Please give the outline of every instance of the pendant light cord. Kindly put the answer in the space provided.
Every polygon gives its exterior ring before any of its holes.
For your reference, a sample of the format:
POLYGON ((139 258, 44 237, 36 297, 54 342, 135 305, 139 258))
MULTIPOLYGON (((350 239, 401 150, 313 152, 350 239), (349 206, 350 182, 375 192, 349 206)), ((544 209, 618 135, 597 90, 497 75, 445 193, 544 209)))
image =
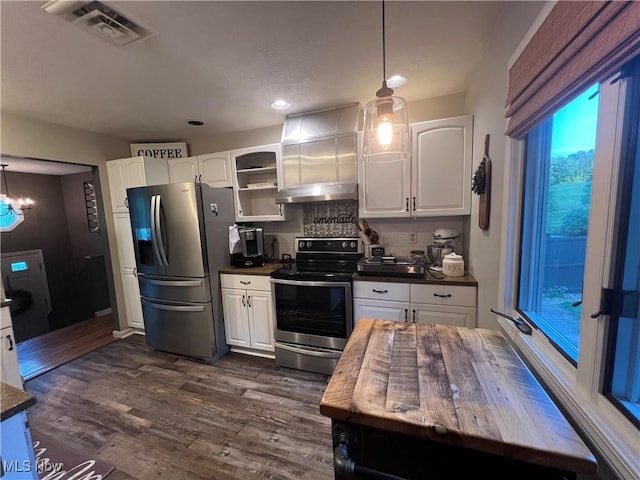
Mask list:
MULTIPOLYGON (((0 166, 2 169, 2 177, 1 175, 2 180, 4 180, 5 187, 6 197, 10 198, 9 190, 8 187, 8 183, 6 177, 5 168, 9 165, 3 164, 0 165, 0 166)), ((0 184, 0 190, 1 188, 1 182, 0 184)))
POLYGON ((385 29, 385 4, 384 0, 382 0, 382 36, 383 58, 383 82, 386 82, 386 47, 385 36, 386 38, 385 29))

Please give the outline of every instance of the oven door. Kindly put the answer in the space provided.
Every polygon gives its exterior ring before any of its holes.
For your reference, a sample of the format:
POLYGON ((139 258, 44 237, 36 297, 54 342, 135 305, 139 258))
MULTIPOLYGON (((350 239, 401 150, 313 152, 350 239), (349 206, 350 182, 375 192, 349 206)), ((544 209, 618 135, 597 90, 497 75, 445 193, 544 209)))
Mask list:
POLYGON ((271 278, 276 314, 275 340, 291 344, 314 346, 337 350, 343 350, 352 330, 352 286, 350 282, 288 280, 271 278))

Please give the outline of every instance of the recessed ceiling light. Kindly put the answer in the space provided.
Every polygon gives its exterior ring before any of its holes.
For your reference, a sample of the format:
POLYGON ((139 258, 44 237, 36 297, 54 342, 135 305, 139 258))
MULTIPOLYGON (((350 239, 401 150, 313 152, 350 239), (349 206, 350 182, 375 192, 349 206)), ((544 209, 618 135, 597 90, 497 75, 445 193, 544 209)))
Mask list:
POLYGON ((277 100, 271 103, 271 107, 274 109, 281 110, 287 109, 291 107, 291 103, 290 103, 285 100, 277 100))
POLYGON ((391 88, 396 88, 405 84, 407 80, 406 78, 400 75, 394 75, 387 80, 387 86, 391 88))
POLYGON ((186 122, 190 125, 196 126, 200 126, 204 125, 204 122, 197 120, 189 120, 186 122))

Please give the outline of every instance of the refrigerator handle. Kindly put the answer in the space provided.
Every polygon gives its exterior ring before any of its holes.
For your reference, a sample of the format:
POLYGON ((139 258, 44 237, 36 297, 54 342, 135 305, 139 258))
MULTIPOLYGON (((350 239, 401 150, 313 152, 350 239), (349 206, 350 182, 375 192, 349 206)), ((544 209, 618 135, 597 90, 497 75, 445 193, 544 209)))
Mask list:
POLYGON ((167 258, 163 240, 162 237, 162 232, 160 215, 161 211, 161 196, 156 194, 155 223, 156 227, 158 247, 162 261, 161 265, 166 266, 170 265, 167 258))
POLYGON ((157 241, 157 234, 155 221, 156 199, 156 195, 152 195, 150 201, 150 211, 151 227, 151 231, 152 249, 158 265, 162 266, 162 260, 160 256, 157 241))

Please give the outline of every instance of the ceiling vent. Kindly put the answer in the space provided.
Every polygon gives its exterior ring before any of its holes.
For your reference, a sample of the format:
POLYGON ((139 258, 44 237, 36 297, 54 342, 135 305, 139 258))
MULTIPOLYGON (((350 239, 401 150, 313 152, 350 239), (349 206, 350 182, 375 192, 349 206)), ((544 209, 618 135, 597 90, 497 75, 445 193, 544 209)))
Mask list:
POLYGON ((47 12, 60 17, 80 27, 114 46, 121 47, 132 44, 158 34, 141 22, 133 19, 98 1, 85 2, 87 1, 50 0, 41 7, 47 12))

